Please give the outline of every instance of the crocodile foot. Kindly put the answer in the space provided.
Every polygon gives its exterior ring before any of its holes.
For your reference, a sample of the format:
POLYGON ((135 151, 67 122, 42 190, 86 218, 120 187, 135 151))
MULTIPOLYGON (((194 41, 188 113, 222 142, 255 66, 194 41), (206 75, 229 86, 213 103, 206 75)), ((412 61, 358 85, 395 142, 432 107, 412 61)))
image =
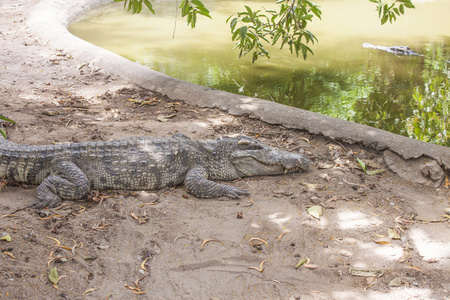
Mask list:
POLYGON ((28 207, 32 208, 37 209, 39 210, 42 209, 46 207, 53 208, 58 206, 61 204, 62 200, 60 197, 54 194, 50 195, 47 195, 47 197, 43 199, 44 198, 39 199, 28 207))

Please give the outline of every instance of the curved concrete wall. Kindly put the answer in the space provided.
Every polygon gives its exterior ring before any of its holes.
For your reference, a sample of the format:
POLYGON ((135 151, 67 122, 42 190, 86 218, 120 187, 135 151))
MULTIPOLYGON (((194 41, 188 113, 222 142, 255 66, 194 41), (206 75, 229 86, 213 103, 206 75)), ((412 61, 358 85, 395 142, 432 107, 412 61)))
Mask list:
POLYGON ((233 94, 200 86, 179 80, 141 66, 111 52, 93 45, 72 35, 67 29, 68 25, 85 12, 97 6, 111 2, 110 0, 80 0, 76 1, 58 0, 41 0, 31 11, 28 21, 31 30, 52 47, 65 50, 78 59, 92 63, 110 73, 118 75, 124 79, 141 86, 168 96, 172 99, 184 100, 188 103, 202 107, 219 108, 235 115, 242 115, 246 114, 272 124, 279 124, 289 128, 294 128, 308 131, 314 134, 320 134, 334 139, 352 143, 361 143, 372 148, 379 150, 389 149, 406 159, 424 156, 433 158, 446 169, 450 171, 450 148, 419 141, 363 125, 350 122, 260 99, 233 94))

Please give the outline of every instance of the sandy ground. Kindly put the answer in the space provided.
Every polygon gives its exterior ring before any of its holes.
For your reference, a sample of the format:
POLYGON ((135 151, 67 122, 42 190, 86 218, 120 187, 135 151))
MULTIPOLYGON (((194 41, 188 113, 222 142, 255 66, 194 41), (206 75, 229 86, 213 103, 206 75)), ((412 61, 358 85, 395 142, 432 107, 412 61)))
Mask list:
POLYGON ((389 171, 373 176, 365 175, 356 165, 355 154, 372 169, 386 168, 382 154, 358 145, 344 144, 311 134, 268 124, 248 118, 230 116, 218 110, 198 108, 132 85, 85 62, 73 59, 70 53, 48 48, 28 32, 25 23, 29 9, 36 1, 3 0, 0 15, 0 113, 16 121, 17 125, 4 124, 10 140, 25 144, 44 144, 76 141, 105 141, 135 135, 169 136, 177 132, 185 133, 193 139, 215 138, 228 135, 245 134, 275 146, 292 151, 301 151, 308 155, 313 165, 308 172, 281 176, 247 178, 229 184, 250 190, 251 196, 238 201, 221 199, 201 200, 187 194, 183 187, 146 192, 93 192, 89 200, 77 202, 65 201, 61 207, 39 211, 23 208, 35 201, 36 187, 19 184, 4 185, 0 192, 0 234, 8 233, 12 241, 0 240, 0 299, 450 299, 450 242, 448 214, 450 192, 448 187, 434 188, 411 184, 389 171), (306 212, 311 205, 322 206, 323 214, 318 220, 306 212), (49 281, 49 274, 55 266, 60 278, 55 286, 49 281), (389 236, 389 228, 400 235, 397 240, 389 236))

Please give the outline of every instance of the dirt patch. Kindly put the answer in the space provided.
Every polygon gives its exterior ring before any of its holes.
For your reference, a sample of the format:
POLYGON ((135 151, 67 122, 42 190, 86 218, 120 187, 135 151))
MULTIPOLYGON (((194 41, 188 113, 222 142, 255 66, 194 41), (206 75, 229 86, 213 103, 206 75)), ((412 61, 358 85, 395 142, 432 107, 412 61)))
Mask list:
POLYGON ((0 15, 1 65, 0 88, 1 96, 0 113, 17 121, 17 125, 4 124, 11 141, 25 144, 45 144, 61 142, 102 141, 137 135, 168 136, 181 131, 195 140, 229 135, 244 134, 280 148, 306 153, 313 167, 307 172, 282 176, 246 178, 229 184, 250 190, 252 196, 235 201, 219 199, 203 200, 187 195, 183 187, 146 192, 93 192, 89 200, 76 202, 65 201, 60 208, 37 211, 23 208, 35 201, 36 186, 6 185, 0 192, 0 233, 9 233, 11 241, 0 241, 0 299, 126 299, 131 298, 160 299, 351 299, 363 297, 369 299, 392 298, 447 299, 450 290, 449 225, 445 210, 449 205, 449 188, 431 188, 411 184, 389 171, 373 176, 365 175, 356 164, 355 156, 364 161, 371 170, 386 168, 382 154, 358 145, 344 144, 304 132, 267 124, 257 120, 229 115, 219 110, 198 108, 134 86, 83 61, 76 61, 70 54, 48 48, 28 33, 24 24, 29 9, 36 1, 18 2, 3 0, 0 15), (313 205, 322 206, 323 214, 318 220, 306 211, 313 205), (47 277, 54 266, 61 277, 55 288, 47 277), (380 270, 362 277, 354 268, 380 270), (389 238, 389 227, 400 234, 400 239, 389 238), (296 268, 306 257, 308 262, 296 268))

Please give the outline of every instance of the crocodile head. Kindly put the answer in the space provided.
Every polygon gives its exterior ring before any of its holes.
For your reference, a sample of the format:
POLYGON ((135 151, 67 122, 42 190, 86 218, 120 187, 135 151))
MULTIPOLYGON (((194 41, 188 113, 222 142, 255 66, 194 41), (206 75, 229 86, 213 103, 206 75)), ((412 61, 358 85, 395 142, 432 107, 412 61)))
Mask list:
POLYGON ((203 149, 210 153, 209 159, 206 165, 210 179, 221 180, 233 180, 242 177, 266 175, 273 175, 297 172, 308 169, 309 165, 309 161, 305 155, 289 152, 271 147, 249 137, 242 136, 231 138, 227 138, 216 140, 209 140, 199 141, 203 149))
POLYGON ((237 171, 240 177, 256 176, 261 175, 273 175, 297 172, 308 169, 309 167, 309 159, 304 155, 297 153, 290 152, 271 147, 246 136, 238 136, 236 140, 233 151, 231 151, 229 158, 234 167, 237 171))

